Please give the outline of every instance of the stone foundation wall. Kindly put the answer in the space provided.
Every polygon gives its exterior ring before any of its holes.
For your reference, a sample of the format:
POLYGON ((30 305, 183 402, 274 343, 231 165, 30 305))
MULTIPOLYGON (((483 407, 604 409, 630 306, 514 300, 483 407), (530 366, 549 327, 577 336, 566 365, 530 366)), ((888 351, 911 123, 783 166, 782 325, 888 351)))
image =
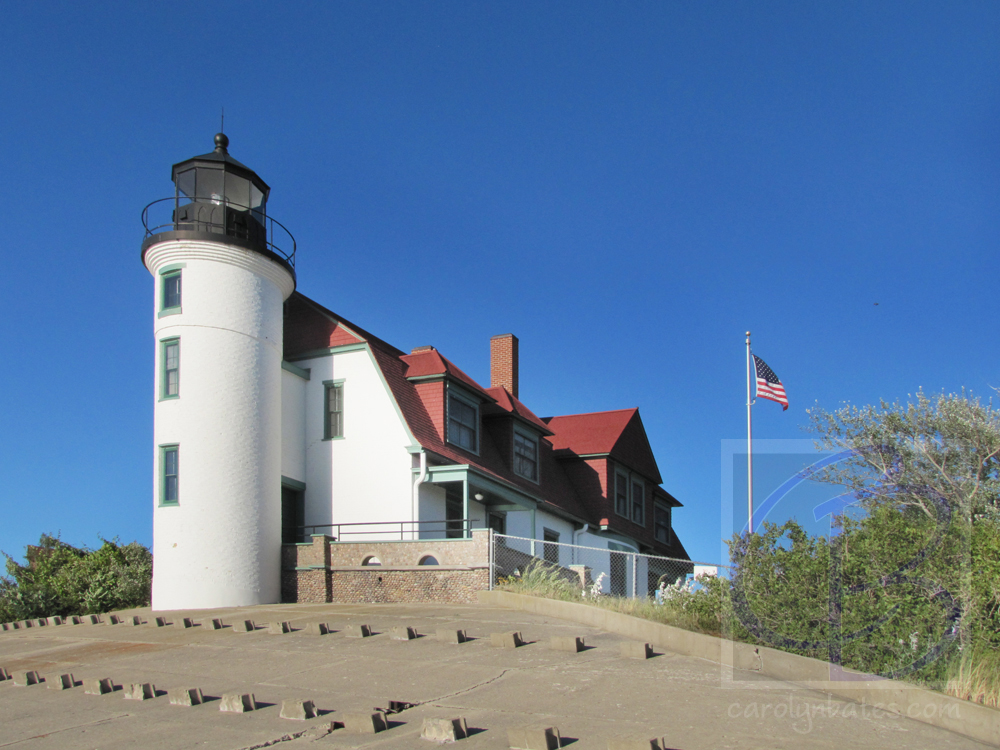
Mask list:
POLYGON ((311 544, 284 545, 282 551, 282 602, 317 603, 440 602, 476 602, 476 592, 489 589, 489 531, 472 531, 472 539, 450 540, 418 540, 391 542, 335 542, 323 535, 314 536, 311 544), (420 561, 430 554, 439 565, 419 565, 420 561), (382 564, 375 566, 361 564, 374 557, 382 564))
POLYGON ((334 569, 331 576, 331 601, 349 603, 445 602, 452 603, 476 603, 478 591, 489 589, 489 567, 455 569, 423 567, 419 569, 334 569))

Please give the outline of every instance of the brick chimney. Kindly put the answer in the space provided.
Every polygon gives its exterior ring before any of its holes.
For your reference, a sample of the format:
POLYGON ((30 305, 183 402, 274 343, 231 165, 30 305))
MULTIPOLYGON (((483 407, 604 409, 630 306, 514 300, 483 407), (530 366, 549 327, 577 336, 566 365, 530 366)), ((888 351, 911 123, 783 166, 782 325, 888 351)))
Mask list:
POLYGON ((518 397, 518 338, 511 333, 491 337, 490 343, 491 387, 503 387, 516 398, 518 397))

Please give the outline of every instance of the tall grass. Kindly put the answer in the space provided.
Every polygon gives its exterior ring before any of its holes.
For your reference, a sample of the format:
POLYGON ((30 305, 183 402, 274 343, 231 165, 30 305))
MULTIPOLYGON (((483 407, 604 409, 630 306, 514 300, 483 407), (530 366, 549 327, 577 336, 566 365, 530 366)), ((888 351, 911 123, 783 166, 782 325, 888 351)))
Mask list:
POLYGON ((950 695, 973 702, 1000 709, 1000 651, 994 646, 977 644, 964 650, 960 658, 956 659, 951 666, 945 692, 950 695))

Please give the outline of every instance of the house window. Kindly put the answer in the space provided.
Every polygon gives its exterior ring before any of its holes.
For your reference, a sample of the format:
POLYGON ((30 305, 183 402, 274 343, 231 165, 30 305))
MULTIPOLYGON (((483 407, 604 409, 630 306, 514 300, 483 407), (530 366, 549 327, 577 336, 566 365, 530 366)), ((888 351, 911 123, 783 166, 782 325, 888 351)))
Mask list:
POLYGON ((633 480, 632 485, 631 520, 636 523, 641 525, 645 525, 644 508, 645 510, 644 499, 644 486, 640 481, 633 480))
POLYGON ((617 514, 627 518, 629 514, 628 479, 626 475, 620 473, 616 473, 615 484, 615 509, 617 514))
POLYGON ((448 396, 448 421, 447 438, 449 442, 474 453, 478 452, 478 407, 450 390, 448 396))
POLYGON ((343 438, 343 381, 327 381, 325 385, 325 408, 324 439, 343 438))
POLYGON ((162 275, 162 286, 161 311, 168 311, 181 308, 181 271, 176 271, 162 275))
POLYGON ((537 439, 515 430, 514 435, 514 454, 513 469, 516 474, 536 482, 538 481, 538 443, 537 439))
POLYGON ((174 338, 161 341, 161 364, 162 368, 161 387, 161 399, 179 398, 179 339, 174 338))
POLYGON ((546 562, 556 565, 559 565, 559 548, 556 543, 558 543, 560 537, 559 533, 547 528, 543 528, 543 555, 546 562))
POLYGON ((671 512, 669 507, 656 502, 654 505, 654 535, 656 540, 666 544, 670 543, 671 512))
POLYGON ((161 482, 160 505, 179 505, 179 447, 175 445, 161 446, 161 482))

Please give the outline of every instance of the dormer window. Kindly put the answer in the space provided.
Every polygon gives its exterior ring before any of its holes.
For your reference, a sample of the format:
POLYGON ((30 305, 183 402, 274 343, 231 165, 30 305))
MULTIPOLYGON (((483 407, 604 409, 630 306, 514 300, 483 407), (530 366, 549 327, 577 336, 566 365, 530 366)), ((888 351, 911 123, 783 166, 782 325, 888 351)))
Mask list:
POLYGON ((470 399, 460 395, 454 390, 449 387, 447 406, 447 441, 473 453, 478 453, 478 436, 479 414, 478 405, 470 399))
POLYGON ((525 431, 515 429, 514 433, 513 456, 513 473, 538 483, 538 439, 525 431))

